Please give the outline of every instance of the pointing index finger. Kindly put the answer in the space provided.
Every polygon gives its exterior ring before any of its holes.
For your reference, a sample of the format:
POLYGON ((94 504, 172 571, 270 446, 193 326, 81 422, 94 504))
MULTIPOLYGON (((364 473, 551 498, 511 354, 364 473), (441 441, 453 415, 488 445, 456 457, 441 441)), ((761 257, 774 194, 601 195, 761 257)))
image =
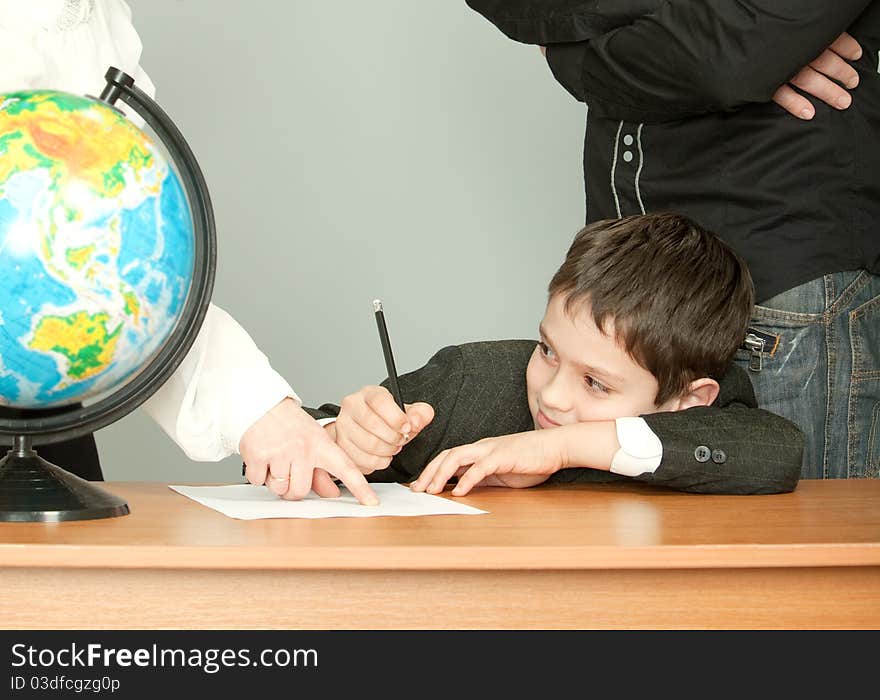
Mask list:
POLYGON ((374 490, 370 486, 363 475, 345 453, 335 445, 330 445, 328 449, 322 450, 319 456, 320 466, 331 474, 339 478, 342 482, 361 504, 371 506, 379 505, 380 501, 374 490))

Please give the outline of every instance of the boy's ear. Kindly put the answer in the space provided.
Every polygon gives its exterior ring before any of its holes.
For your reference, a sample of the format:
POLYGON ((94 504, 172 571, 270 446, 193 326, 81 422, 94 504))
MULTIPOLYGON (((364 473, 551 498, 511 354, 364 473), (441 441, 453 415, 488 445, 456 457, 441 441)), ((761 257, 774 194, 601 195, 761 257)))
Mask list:
POLYGON ((712 404, 718 396, 720 389, 718 382, 710 378, 703 377, 692 381, 688 385, 684 392, 672 401, 672 407, 668 410, 675 411, 684 410, 688 408, 699 406, 708 406, 712 404))

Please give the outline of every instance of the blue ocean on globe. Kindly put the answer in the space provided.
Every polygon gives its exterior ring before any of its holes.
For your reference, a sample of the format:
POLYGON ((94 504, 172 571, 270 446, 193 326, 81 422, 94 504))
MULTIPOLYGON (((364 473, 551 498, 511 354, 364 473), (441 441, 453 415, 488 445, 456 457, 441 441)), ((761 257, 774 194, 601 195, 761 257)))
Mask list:
POLYGON ((178 323, 192 282, 195 243, 189 206, 180 180, 153 139, 115 110, 96 100, 55 91, 30 91, 0 95, 0 404, 23 408, 43 408, 67 405, 114 392, 138 374, 163 346, 178 323))

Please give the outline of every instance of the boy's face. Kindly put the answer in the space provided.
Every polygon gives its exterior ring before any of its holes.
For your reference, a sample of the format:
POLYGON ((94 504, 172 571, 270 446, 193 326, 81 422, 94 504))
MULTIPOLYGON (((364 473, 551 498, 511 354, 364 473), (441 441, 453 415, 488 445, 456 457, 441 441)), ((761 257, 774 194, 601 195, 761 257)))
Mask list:
POLYGON ((616 341, 612 322, 606 323, 605 334, 594 324, 588 302, 577 307, 574 319, 564 312, 565 296, 558 294, 551 298, 540 326, 541 341, 530 359, 526 373, 528 402, 536 430, 587 421, 607 420, 628 416, 635 416, 672 409, 673 399, 660 407, 654 403, 659 388, 657 380, 650 372, 636 363, 616 341))

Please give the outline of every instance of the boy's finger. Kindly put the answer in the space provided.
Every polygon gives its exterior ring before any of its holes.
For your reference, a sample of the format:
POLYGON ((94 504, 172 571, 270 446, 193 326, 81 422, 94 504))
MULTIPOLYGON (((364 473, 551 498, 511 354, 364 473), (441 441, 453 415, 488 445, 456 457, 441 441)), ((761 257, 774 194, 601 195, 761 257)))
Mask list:
MULTIPOLYGON (((399 445, 402 438, 401 432, 391 425, 369 405, 364 404, 363 410, 358 412, 349 414, 350 421, 361 428, 365 432, 372 435, 386 443, 399 445)), ((399 412, 397 406, 393 407, 399 412)))
POLYGON ((427 493, 434 494, 441 493, 452 474, 457 468, 456 461, 459 457, 451 451, 446 457, 436 468, 433 475, 423 490, 427 493))
POLYGON ((472 488, 476 486, 483 480, 497 471, 497 465, 492 462, 491 458, 487 458, 476 462, 467 469, 460 477, 456 485, 450 493, 454 496, 463 496, 470 492, 472 488))
POLYGON ((396 439, 396 442, 389 442, 380 438, 372 431, 366 429, 353 420, 346 428, 339 440, 353 445, 365 453, 386 457, 390 457, 397 453, 400 447, 399 442, 400 438, 399 434, 392 432, 396 439))
POLYGON ((425 467, 419 475, 417 479, 413 481, 410 485, 411 490, 419 492, 425 490, 425 487, 433 477, 438 467, 448 454, 449 450, 444 450, 434 457, 425 467))
POLYGON ((452 449, 438 468, 436 473, 426 490, 429 493, 440 493, 448 481, 456 472, 461 467, 472 464, 481 456, 482 450, 476 443, 452 449))
POLYGON ((369 452, 365 452, 355 445, 348 442, 341 442, 339 445, 345 452, 352 462, 361 473, 365 475, 371 474, 375 471, 384 469, 388 467, 391 461, 391 457, 382 457, 369 452))
POLYGON ((410 432, 405 429, 408 422, 406 414, 397 405, 394 399, 389 391, 383 387, 375 387, 375 390, 366 393, 364 397, 367 405, 388 425, 399 433, 410 432))
POLYGON ((435 414, 433 407, 429 404, 421 402, 410 404, 405 404, 406 410, 406 414, 409 420, 411 428, 409 434, 411 439, 432 422, 435 414))

